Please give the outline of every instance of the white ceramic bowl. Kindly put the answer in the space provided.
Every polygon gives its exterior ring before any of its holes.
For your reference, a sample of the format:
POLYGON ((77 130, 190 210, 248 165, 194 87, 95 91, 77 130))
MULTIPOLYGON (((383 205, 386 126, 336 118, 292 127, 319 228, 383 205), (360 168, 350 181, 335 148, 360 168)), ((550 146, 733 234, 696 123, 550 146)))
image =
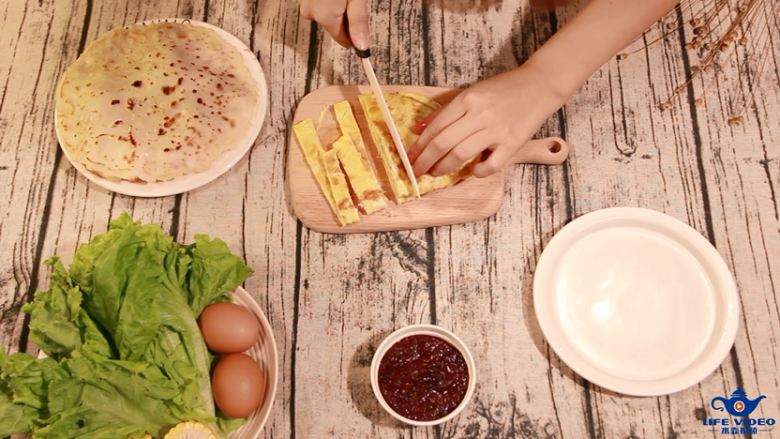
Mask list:
POLYGON ((438 326, 421 324, 403 327, 390 334, 379 346, 373 357, 370 372, 371 383, 373 391, 380 404, 387 412, 400 421, 415 426, 431 426, 440 424, 454 418, 465 408, 474 392, 476 379, 476 370, 473 358, 465 344, 453 333, 438 326), (382 395, 379 386, 378 377, 381 360, 390 348, 404 338, 417 335, 426 335, 440 338, 455 347, 460 352, 464 359, 467 367, 469 378, 467 389, 462 401, 452 412, 441 418, 430 421, 417 421, 409 419, 399 414, 391 408, 382 395))

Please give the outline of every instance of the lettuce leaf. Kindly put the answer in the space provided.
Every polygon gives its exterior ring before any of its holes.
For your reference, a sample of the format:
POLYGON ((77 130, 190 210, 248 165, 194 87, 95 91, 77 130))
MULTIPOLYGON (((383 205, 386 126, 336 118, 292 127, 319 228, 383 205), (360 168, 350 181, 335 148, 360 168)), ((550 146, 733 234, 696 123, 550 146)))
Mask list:
POLYGON ((26 416, 24 405, 14 404, 11 391, 5 386, 0 383, 0 413, 3 413, 3 417, 0 420, 0 437, 7 437, 13 434, 19 434, 31 431, 33 422, 35 418, 31 416, 26 416))
POLYGON ((253 271, 220 240, 197 234, 193 245, 179 245, 154 224, 143 225, 124 214, 112 222, 109 230, 79 247, 68 271, 56 255, 45 262, 53 268, 49 290, 36 292, 34 301, 22 308, 31 315, 30 337, 51 359, 36 360, 26 354, 5 355, 0 348, 0 435, 32 432, 34 438, 124 438, 146 434, 159 437, 180 421, 195 420, 207 423, 221 436, 242 424, 242 420, 228 422, 218 419, 211 392, 209 375, 211 360, 195 319, 206 305, 229 299, 227 293, 242 283, 253 271))
POLYGON ((236 288, 248 277, 252 274, 252 269, 242 264, 237 264, 235 260, 236 256, 232 255, 224 242, 216 237, 212 242, 207 235, 195 235, 195 244, 187 247, 188 253, 191 257, 192 262, 189 274, 189 295, 188 300, 194 314, 199 316, 205 307, 212 303, 229 300, 226 293, 236 288))
POLYGON ((9 356, 0 348, 0 415, 0 437, 6 437, 12 434, 25 433, 32 430, 34 421, 42 416, 39 409, 41 404, 34 401, 32 405, 25 404, 25 389, 19 389, 19 382, 16 383, 16 388, 20 390, 19 400, 20 404, 14 403, 14 393, 11 387, 11 383, 8 379, 11 361, 9 356))

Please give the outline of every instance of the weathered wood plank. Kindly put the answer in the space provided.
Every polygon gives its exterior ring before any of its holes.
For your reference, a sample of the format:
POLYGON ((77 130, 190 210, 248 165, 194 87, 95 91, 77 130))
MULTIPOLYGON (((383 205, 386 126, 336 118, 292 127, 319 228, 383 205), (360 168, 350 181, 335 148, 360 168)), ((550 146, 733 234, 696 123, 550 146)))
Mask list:
MULTIPOLYGON (((299 318, 295 367, 295 434, 301 437, 431 437, 433 429, 410 430, 402 427, 381 409, 371 393, 368 370, 374 349, 389 332, 407 324, 431 322, 431 311, 428 292, 428 243, 425 231, 344 236, 323 235, 304 229, 301 238, 299 318)), ((424 80, 419 60, 424 53, 413 43, 420 40, 419 2, 373 2, 371 8, 372 62, 381 83, 400 84, 421 84, 424 80)), ((311 83, 311 89, 330 84, 367 82, 354 51, 341 48, 320 31, 317 35, 317 46, 311 83)))
MULTIPOLYGON (((24 347, 24 316, 18 311, 31 289, 47 286, 48 270, 41 261, 55 253, 69 263, 77 245, 106 230, 109 221, 125 210, 138 220, 157 223, 182 242, 191 242, 197 232, 219 236, 256 271, 245 286, 269 317, 278 345, 281 372, 278 395, 262 437, 478 437, 635 438, 718 437, 701 424, 701 418, 721 415, 709 407, 710 400, 742 386, 749 396, 768 395, 754 416, 777 417, 780 314, 777 294, 780 212, 775 195, 780 183, 780 82, 775 54, 780 36, 773 27, 771 56, 759 83, 739 77, 738 70, 726 69, 702 106, 694 107, 688 93, 702 91, 701 80, 679 95, 671 112, 658 108, 697 62, 694 52, 681 52, 681 33, 619 62, 605 64, 540 132, 544 135, 564 135, 573 147, 568 164, 555 168, 519 166, 509 170, 505 205, 493 219, 467 225, 409 232, 340 236, 322 235, 300 228, 289 209, 283 181, 290 119, 303 93, 324 85, 366 82, 353 51, 341 48, 299 16, 297 2, 247 2, 231 0, 141 2, 63 2, 51 0, 1 3, 0 49, 6 62, 0 65, 0 224, 0 323, 0 340, 11 352, 24 347), (735 348, 719 369, 694 387, 660 398, 631 398, 609 392, 583 380, 561 362, 543 338, 534 314, 531 289, 534 267, 545 244, 567 221, 593 210, 620 205, 642 206, 665 212, 687 223, 712 241, 736 276, 743 312, 735 348), (88 43, 114 27, 149 19, 183 16, 221 26, 254 48, 267 75, 270 101, 264 128, 253 149, 234 169, 208 185, 184 195, 149 200, 112 194, 82 178, 59 153, 53 126, 53 91, 62 72, 88 43), (478 390, 464 414, 440 428, 406 429, 384 414, 372 396, 367 374, 372 352, 387 333, 406 324, 433 322, 455 331, 470 346, 478 362, 478 390), (734 85, 755 97, 741 126, 728 125, 734 85)), ((406 0, 402 2, 371 1, 373 60, 381 83, 466 86, 516 66, 580 8, 584 1, 547 13, 528 8, 525 0, 483 2, 406 0)), ((777 429, 753 437, 780 438, 777 429)))
MULTIPOLYGON (((760 405, 751 417, 777 417, 777 405, 770 400, 780 393, 780 346, 777 335, 780 331, 780 312, 778 308, 778 288, 775 280, 780 275, 777 255, 780 250, 780 237, 776 193, 780 179, 777 162, 780 157, 780 98, 780 78, 776 69, 765 68, 760 78, 740 79, 738 70, 732 66, 716 76, 717 86, 704 100, 704 104, 695 108, 697 117, 703 127, 701 131, 701 153, 713 232, 712 239, 734 274, 741 297, 742 317, 732 360, 737 369, 738 383, 751 399, 764 394, 769 399, 760 405), (755 86, 754 99, 748 99, 744 121, 737 126, 728 123, 740 98, 739 92, 748 97, 755 86)), ((775 24, 770 26, 772 46, 762 55, 769 57, 778 51, 778 30, 775 24)), ((739 59, 752 72, 760 71, 760 56, 739 59)), ((780 431, 771 428, 771 432, 760 432, 756 437, 780 437, 780 431)), ((767 20, 776 23, 776 17, 772 15, 767 20)), ((735 389, 726 388, 724 396, 735 389)), ((762 13, 758 21, 767 19, 762 13)), ((704 86, 696 83, 697 90, 704 86)))
POLYGON ((0 204, 0 245, 4 250, 0 255, 2 270, 0 281, 0 343, 8 345, 6 349, 14 352, 20 348, 19 343, 23 333, 24 315, 20 314, 20 306, 27 301, 29 292, 38 286, 42 262, 46 254, 42 248, 48 221, 50 188, 54 177, 58 159, 53 130, 53 95, 58 73, 78 49, 84 13, 84 7, 76 2, 14 2, 3 7, 6 26, 0 32, 5 62, 0 74, 0 82, 3 86, 0 107, 0 182, 5 191, 0 204))
MULTIPOLYGON (((683 83, 687 73, 679 42, 672 38, 620 62, 612 61, 597 72, 567 106, 568 136, 576 151, 571 161, 572 198, 575 216, 600 208, 622 205, 646 207, 667 213, 689 224, 708 238, 712 227, 709 216, 705 180, 701 172, 697 132, 706 128, 691 115, 685 101, 679 102, 676 111, 661 112, 658 104, 666 100, 678 84, 683 83)), ((730 393, 725 389, 736 385, 737 375, 728 356, 721 367, 699 384, 666 397, 652 398, 626 398, 597 388, 592 399, 596 437, 707 437, 711 435, 696 417, 713 396, 730 393)), ((658 34, 651 33, 647 37, 648 41, 658 34)))
MULTIPOLYGON (((170 197, 146 199, 121 195, 110 192, 88 181, 71 167, 66 158, 62 158, 53 190, 52 205, 51 229, 47 230, 47 254, 61 254, 67 263, 77 245, 106 230, 109 221, 123 212, 127 212, 136 220, 160 224, 166 232, 175 231, 178 226, 175 222, 173 211, 177 204, 176 197, 170 197), (80 232, 74 236, 71 232, 75 224, 80 232)), ((143 5, 132 6, 99 2, 87 10, 83 22, 84 29, 83 44, 85 46, 104 33, 114 28, 146 20, 183 16, 189 18, 196 8, 191 4, 187 3, 180 5, 162 4, 157 8, 148 8, 143 5)), ((77 54, 62 63, 61 68, 54 77, 58 82, 60 76, 71 62, 75 61, 77 54)), ((204 13, 196 11, 197 15, 191 18, 199 18, 204 13)))
MULTIPOLYGON (((555 357, 545 343, 534 314, 532 296, 532 274, 543 244, 569 219, 565 167, 546 168, 517 165, 507 173, 506 202, 497 215, 487 221, 435 230, 437 322, 452 329, 470 345, 479 365, 479 383, 474 402, 451 429, 454 437, 541 437, 588 438, 587 403, 580 379, 555 357)), ((555 31, 550 14, 528 8, 525 1, 503 2, 478 13, 443 1, 431 8, 429 20, 434 26, 430 33, 431 83, 467 86, 518 66, 555 31)), ((560 135, 562 121, 555 115, 542 130, 543 135, 560 135)))
MULTIPOLYGON (((43 251, 44 256, 55 254, 61 255, 64 263, 69 263, 78 245, 107 230, 110 221, 125 211, 136 220, 159 224, 165 232, 175 234, 179 227, 176 197, 150 198, 139 198, 112 193, 90 182, 73 168, 64 156, 59 153, 61 157, 52 189, 51 208, 43 251)), ((192 13, 193 5, 188 3, 180 5, 162 4, 157 9, 139 5, 112 4, 104 2, 97 2, 85 11, 82 20, 81 50, 105 32, 121 26, 147 20, 180 16, 185 13, 192 13)), ((52 77, 56 82, 69 64, 75 61, 79 53, 73 53, 68 59, 64 59, 52 77)), ((43 272, 40 281, 45 285, 47 272, 43 272)), ((55 138, 50 145, 54 148, 58 148, 55 138)), ((53 91, 49 97, 53 106, 54 96, 53 91)), ((53 132, 53 119, 49 129, 53 132)))
MULTIPOLYGON (((226 242, 233 252, 245 257, 243 250, 245 239, 243 228, 245 221, 243 214, 244 203, 247 198, 246 188, 247 174, 247 157, 245 156, 227 172, 209 184, 188 192, 181 195, 179 238, 182 242, 192 242, 196 234, 206 233, 219 238, 226 242)), ((254 25, 251 8, 251 4, 229 1, 208 2, 208 10, 204 12, 200 18, 234 35, 251 49, 251 36, 254 25)), ((277 186, 283 182, 272 181, 277 186)))
POLYGON ((235 167, 212 183, 183 195, 180 213, 182 220, 180 239, 190 242, 196 233, 209 233, 226 241, 233 252, 242 255, 256 273, 246 281, 245 287, 264 311, 273 329, 279 357, 279 382, 273 410, 265 426, 263 437, 291 437, 291 409, 293 352, 294 346, 296 258, 298 242, 296 221, 286 206, 284 183, 287 125, 296 100, 303 94, 307 64, 296 57, 296 51, 305 53, 308 46, 307 26, 301 24, 296 5, 292 2, 262 3, 223 1, 209 3, 208 21, 229 31, 249 46, 258 57, 266 77, 269 103, 262 130, 252 149, 235 167))

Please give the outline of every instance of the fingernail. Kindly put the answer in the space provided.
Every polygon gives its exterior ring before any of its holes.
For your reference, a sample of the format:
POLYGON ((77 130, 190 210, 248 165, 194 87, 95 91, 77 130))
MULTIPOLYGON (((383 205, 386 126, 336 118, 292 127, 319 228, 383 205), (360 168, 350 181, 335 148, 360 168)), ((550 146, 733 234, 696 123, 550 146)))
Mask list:
POLYGON ((367 34, 363 32, 357 32, 356 34, 351 36, 352 37, 352 41, 355 47, 360 50, 368 50, 369 46, 367 34))

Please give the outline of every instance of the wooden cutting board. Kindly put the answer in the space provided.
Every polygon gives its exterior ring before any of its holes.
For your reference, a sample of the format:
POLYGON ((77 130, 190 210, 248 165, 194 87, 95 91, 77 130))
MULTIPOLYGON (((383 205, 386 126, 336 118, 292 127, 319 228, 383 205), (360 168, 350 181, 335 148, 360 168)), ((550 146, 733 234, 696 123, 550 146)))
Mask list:
MULTIPOLYGON (((294 115, 293 124, 307 118, 312 118, 316 126, 322 120, 318 133, 324 147, 330 150, 331 144, 339 137, 340 132, 331 110, 323 112, 324 108, 344 100, 349 100, 368 149, 373 153, 374 164, 389 200, 387 208, 369 215, 360 215, 360 221, 346 226, 340 226, 337 219, 316 182, 294 135, 290 129, 287 175, 289 193, 293 212, 307 228, 324 233, 355 233, 406 230, 471 222, 487 218, 495 214, 503 203, 505 188, 505 174, 504 170, 485 178, 471 177, 451 187, 428 193, 419 199, 396 205, 370 135, 367 123, 358 100, 358 95, 371 92, 370 86, 366 85, 326 86, 305 96, 299 104, 294 115)), ((563 139, 557 138, 532 139, 512 157, 509 164, 526 163, 550 165, 558 165, 568 157, 569 147, 563 139)), ((442 104, 447 104, 464 89, 456 88, 424 86, 389 86, 383 86, 384 92, 414 91, 432 98, 442 104)))

